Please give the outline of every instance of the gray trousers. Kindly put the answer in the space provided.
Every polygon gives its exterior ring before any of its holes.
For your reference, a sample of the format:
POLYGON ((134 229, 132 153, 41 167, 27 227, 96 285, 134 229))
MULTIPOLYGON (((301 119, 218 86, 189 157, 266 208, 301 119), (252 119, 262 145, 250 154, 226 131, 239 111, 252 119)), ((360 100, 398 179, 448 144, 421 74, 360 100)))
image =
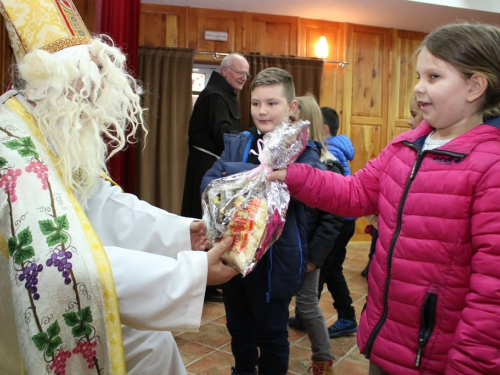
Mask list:
POLYGON ((296 306, 302 320, 306 326, 309 338, 311 342, 312 358, 313 361, 330 361, 335 359, 333 354, 329 336, 323 314, 318 304, 318 280, 321 269, 318 268, 306 274, 305 281, 302 287, 296 296, 296 306))

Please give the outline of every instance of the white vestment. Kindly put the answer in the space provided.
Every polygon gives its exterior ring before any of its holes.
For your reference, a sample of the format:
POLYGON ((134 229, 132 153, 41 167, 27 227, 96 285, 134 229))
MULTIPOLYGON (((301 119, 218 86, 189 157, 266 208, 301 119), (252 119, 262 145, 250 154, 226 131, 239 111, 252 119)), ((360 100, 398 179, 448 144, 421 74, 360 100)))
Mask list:
POLYGON ((103 180, 97 187, 89 201, 86 213, 103 244, 111 264, 118 299, 123 332, 128 374, 156 374, 175 375, 186 374, 185 369, 170 330, 198 330, 200 324, 207 276, 207 257, 204 251, 191 251, 190 225, 193 220, 168 213, 145 202, 130 194, 122 193, 120 189, 103 180))

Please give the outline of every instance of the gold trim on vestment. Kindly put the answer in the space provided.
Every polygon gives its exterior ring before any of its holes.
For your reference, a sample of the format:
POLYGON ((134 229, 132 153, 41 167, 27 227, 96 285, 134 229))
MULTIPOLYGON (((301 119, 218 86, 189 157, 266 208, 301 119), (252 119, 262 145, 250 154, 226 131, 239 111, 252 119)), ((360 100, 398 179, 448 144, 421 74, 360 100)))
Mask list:
POLYGON ((1 253, 7 258, 5 259, 9 259, 8 243, 7 242, 3 235, 0 232, 0 253, 1 253))
MULTIPOLYGON (((91 248, 99 279, 105 311, 106 326, 112 374, 122 375, 126 374, 125 358, 117 295, 109 260, 101 242, 80 204, 74 194, 64 183, 60 170, 56 167, 58 173, 63 184, 66 188, 66 192, 75 211, 85 235, 90 248, 91 248)), ((23 120, 29 127, 31 131, 35 136, 46 148, 54 165, 57 165, 57 157, 55 156, 42 135, 34 118, 16 97, 11 97, 4 104, 23 120)))

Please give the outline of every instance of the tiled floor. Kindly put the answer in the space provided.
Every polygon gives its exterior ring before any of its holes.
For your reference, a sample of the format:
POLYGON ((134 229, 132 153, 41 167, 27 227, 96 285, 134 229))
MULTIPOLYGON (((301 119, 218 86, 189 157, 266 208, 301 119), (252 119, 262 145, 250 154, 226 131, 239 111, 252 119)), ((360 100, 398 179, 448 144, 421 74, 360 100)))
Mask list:
MULTIPOLYGON (((187 370, 189 375, 229 375, 234 364, 230 346, 230 337, 225 326, 226 320, 224 307, 222 303, 205 302, 202 318, 202 323, 198 333, 186 332, 173 332, 187 370)), ((344 273, 349 286, 358 321, 367 293, 366 279, 360 275, 366 264, 368 257, 369 243, 358 243, 348 245, 347 255, 344 265, 344 273)), ((334 371, 336 375, 366 375, 368 371, 368 362, 363 355, 360 355, 356 343, 356 336, 354 335, 331 339, 333 352, 336 357, 334 364, 334 371)), ((311 361, 310 342, 306 333, 289 328, 289 338, 291 345, 290 361, 288 374, 299 375, 307 374, 311 361)), ((337 317, 336 312, 333 308, 331 294, 325 289, 319 302, 328 326, 335 322, 337 317)), ((289 309, 293 316, 294 299, 289 309)))

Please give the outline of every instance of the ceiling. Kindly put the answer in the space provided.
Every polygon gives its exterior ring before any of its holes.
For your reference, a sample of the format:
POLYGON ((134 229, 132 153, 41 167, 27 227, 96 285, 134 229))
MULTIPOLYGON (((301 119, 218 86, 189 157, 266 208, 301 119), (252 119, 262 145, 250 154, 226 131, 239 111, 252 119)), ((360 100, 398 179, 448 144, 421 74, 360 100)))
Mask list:
POLYGON ((250 0, 140 0, 144 3, 149 3, 215 9, 282 15, 321 20, 332 21, 424 32, 428 33, 443 24, 462 21, 475 22, 482 22, 500 25, 500 0, 250 0))

